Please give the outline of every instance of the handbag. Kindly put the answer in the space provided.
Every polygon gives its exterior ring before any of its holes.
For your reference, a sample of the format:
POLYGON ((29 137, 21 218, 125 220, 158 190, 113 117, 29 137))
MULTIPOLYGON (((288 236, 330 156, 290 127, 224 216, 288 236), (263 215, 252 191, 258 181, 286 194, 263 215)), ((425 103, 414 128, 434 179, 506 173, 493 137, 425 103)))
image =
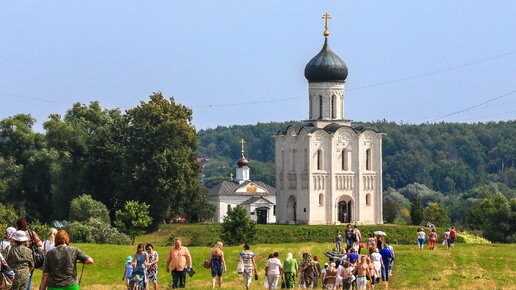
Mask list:
POLYGON ((0 253, 0 273, 1 273, 7 276, 10 280, 14 280, 15 276, 15 274, 13 270, 9 267, 6 261, 2 255, 0 253))
POLYGON ((10 279, 6 274, 2 273, 0 273, 0 289, 10 289, 12 288, 13 280, 14 279, 10 279))
POLYGON ((211 258, 209 258, 205 260, 203 264, 203 267, 207 269, 210 269, 211 267, 211 258))
POLYGON ((39 249, 35 243, 35 241, 33 235, 33 231, 29 231, 29 233, 31 240, 31 249, 33 254, 34 264, 34 268, 37 269, 41 268, 43 266, 44 262, 44 256, 43 252, 39 249))
POLYGON ((242 261, 239 261, 237 264, 237 273, 239 274, 243 274, 244 270, 244 265, 242 261))

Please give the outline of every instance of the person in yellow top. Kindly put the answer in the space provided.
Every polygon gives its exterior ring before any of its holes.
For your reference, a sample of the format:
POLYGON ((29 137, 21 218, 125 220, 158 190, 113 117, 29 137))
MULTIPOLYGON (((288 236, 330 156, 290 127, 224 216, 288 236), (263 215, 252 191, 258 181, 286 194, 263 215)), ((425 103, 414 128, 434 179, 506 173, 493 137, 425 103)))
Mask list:
POLYGON ((172 288, 185 288, 186 282, 186 273, 191 270, 192 262, 191 256, 189 251, 186 247, 182 246, 182 242, 180 238, 175 238, 174 246, 170 250, 166 259, 166 272, 172 271, 172 288))

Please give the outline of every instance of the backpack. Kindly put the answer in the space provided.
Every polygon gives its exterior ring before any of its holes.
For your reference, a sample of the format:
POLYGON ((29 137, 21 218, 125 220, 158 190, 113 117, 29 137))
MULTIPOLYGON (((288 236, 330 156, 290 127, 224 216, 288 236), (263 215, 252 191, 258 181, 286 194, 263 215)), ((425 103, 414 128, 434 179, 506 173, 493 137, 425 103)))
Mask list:
POLYGON ((29 233, 31 240, 31 245, 30 247, 32 251, 34 262, 34 268, 37 269, 41 268, 43 266, 44 262, 44 256, 43 252, 39 249, 35 243, 35 241, 33 235, 33 231, 29 231, 29 233))
POLYGON ((454 238, 452 239, 456 238, 456 234, 455 230, 451 230, 450 233, 450 238, 454 238))

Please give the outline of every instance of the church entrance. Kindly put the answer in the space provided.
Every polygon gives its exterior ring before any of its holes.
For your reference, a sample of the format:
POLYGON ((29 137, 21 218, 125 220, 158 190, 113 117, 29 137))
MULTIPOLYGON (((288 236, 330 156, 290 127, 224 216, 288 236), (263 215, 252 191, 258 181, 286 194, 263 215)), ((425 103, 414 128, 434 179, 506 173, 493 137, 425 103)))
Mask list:
POLYGON ((296 223, 296 201, 294 197, 292 196, 290 196, 287 202, 287 221, 296 223))
POLYGON ((338 204, 338 221, 342 223, 350 223, 351 221, 351 215, 352 201, 347 202, 345 201, 340 201, 338 204))
POLYGON ((268 210, 268 208, 258 208, 257 210, 256 208, 257 218, 257 223, 260 224, 267 224, 268 210))

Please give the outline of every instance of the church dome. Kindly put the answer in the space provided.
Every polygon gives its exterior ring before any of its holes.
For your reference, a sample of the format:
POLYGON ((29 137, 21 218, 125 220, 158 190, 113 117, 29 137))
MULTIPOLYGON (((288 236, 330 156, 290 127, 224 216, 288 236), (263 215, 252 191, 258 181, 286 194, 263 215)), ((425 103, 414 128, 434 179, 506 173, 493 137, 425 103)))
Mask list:
POLYGON ((238 167, 240 167, 247 166, 249 162, 243 155, 237 162, 238 167))
POLYGON ((305 68, 304 74, 306 79, 310 82, 344 82, 346 79, 348 74, 348 70, 346 65, 342 59, 330 49, 328 44, 328 40, 329 39, 325 38, 325 42, 323 47, 320 52, 309 61, 305 68))

